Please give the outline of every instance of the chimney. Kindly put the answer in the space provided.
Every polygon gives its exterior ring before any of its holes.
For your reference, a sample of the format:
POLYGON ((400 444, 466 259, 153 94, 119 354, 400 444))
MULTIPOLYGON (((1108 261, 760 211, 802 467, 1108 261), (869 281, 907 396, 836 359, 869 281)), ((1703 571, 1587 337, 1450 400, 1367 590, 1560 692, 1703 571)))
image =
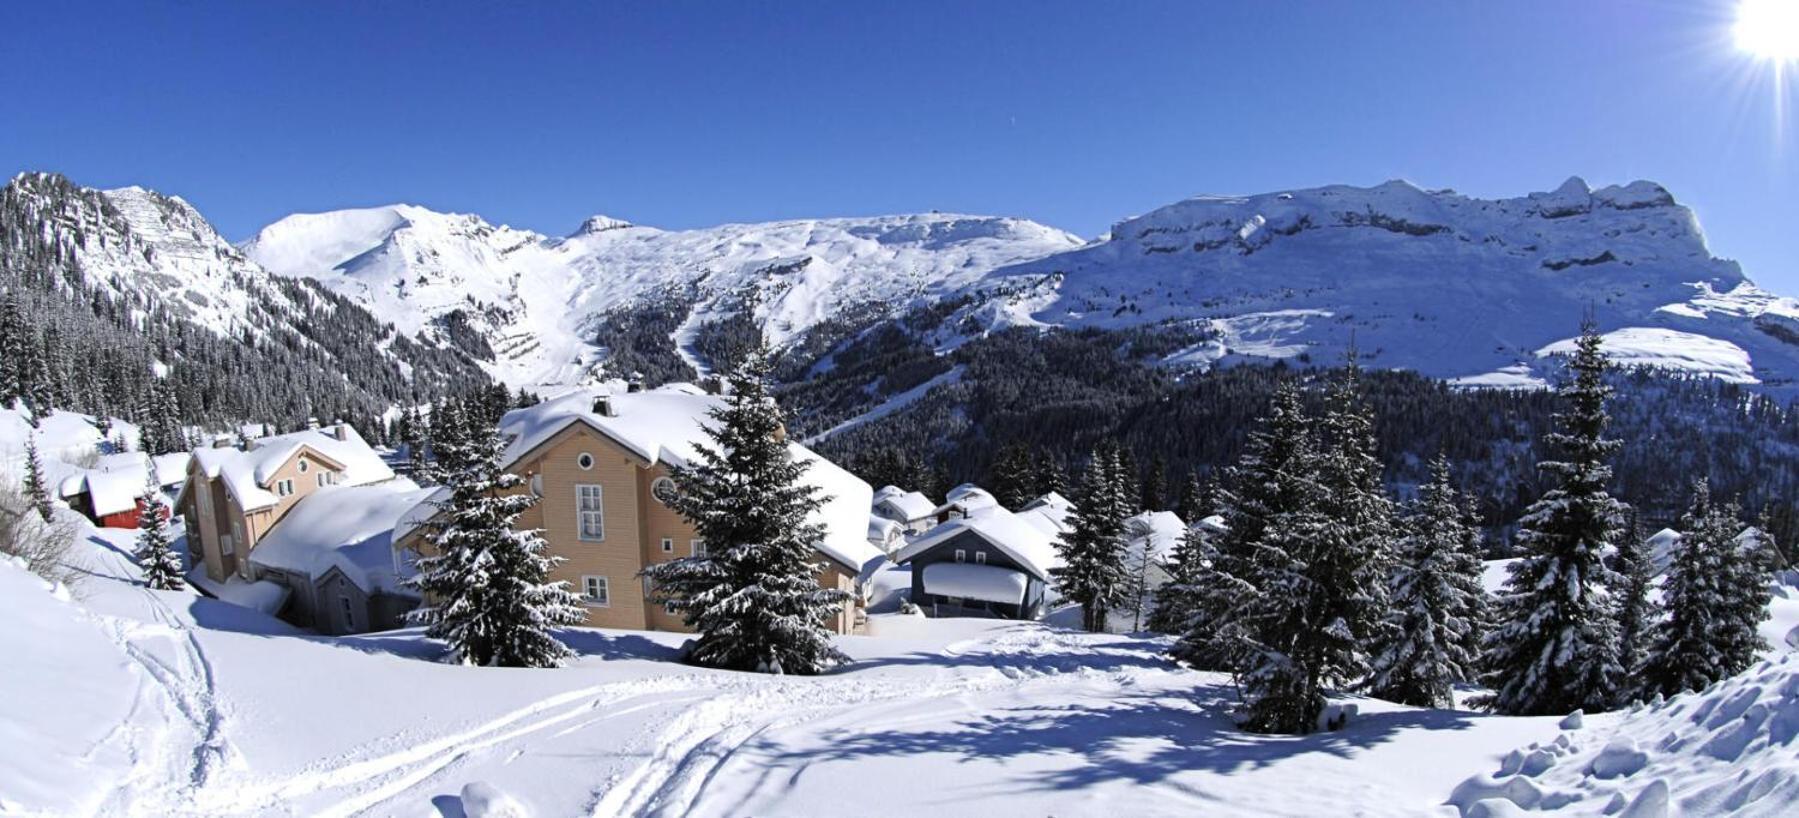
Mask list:
POLYGON ((610 395, 601 394, 603 395, 596 395, 593 400, 592 413, 604 417, 616 417, 616 413, 613 406, 612 400, 610 395))
POLYGON ((344 422, 340 420, 335 422, 332 433, 335 438, 340 441, 348 441, 349 437, 349 426, 344 422))
POLYGON ((307 430, 316 430, 320 428, 320 423, 316 417, 309 417, 307 420, 307 430))
POLYGON ((627 393, 633 393, 643 392, 644 388, 644 376, 641 372, 635 371, 628 376, 627 383, 627 393))
POLYGON ((234 448, 237 442, 228 436, 216 436, 211 443, 211 448, 218 449, 234 448))

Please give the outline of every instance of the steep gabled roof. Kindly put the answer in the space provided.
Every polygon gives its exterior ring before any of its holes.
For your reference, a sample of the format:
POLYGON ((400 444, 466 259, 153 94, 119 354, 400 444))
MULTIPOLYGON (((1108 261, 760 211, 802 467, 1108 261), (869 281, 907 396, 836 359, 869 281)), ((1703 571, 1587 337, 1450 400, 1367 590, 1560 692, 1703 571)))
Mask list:
POLYGON ((222 480, 231 494, 246 511, 274 505, 280 499, 267 487, 281 467, 303 452, 308 452, 343 473, 342 485, 365 485, 393 479, 394 473, 353 428, 343 424, 344 440, 338 440, 334 426, 256 439, 248 449, 229 448, 199 448, 191 454, 205 478, 222 480))
POLYGON ((316 581, 334 567, 365 592, 398 590, 401 577, 391 545, 397 522, 431 492, 403 478, 377 485, 324 487, 306 497, 252 550, 249 561, 260 566, 302 573, 316 581))
POLYGON ((995 505, 969 517, 952 519, 928 530, 895 553, 892 561, 902 564, 966 532, 971 533, 999 549, 1040 579, 1048 580, 1052 569, 1062 564, 1055 550, 1053 537, 1042 529, 995 505))

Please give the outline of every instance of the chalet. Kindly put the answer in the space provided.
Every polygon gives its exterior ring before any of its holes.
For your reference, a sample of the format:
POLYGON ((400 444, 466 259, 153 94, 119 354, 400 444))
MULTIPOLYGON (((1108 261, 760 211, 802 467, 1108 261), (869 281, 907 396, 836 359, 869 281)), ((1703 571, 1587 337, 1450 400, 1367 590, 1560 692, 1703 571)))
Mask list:
POLYGON ((893 521, 901 526, 905 534, 918 534, 935 523, 934 512, 937 505, 925 495, 916 491, 907 491, 891 485, 882 488, 875 493, 872 511, 874 516, 893 521))
POLYGON ((327 634, 346 634, 393 629, 404 625, 405 614, 419 605, 419 595, 405 586, 405 581, 415 573, 411 562, 391 546, 396 522, 426 499, 432 490, 421 489, 405 477, 386 482, 359 486, 325 486, 303 498, 249 553, 248 560, 258 580, 276 583, 287 590, 285 604, 278 607, 280 616, 291 623, 327 634))
POLYGON ((996 498, 986 490, 972 484, 962 484, 951 490, 946 496, 945 502, 931 511, 932 517, 940 524, 951 519, 971 517, 990 509, 1001 508, 996 498))
POLYGON ((883 553, 890 556, 905 543, 906 530, 898 521, 871 514, 868 526, 868 542, 883 553))
POLYGON ((259 579, 250 555, 302 500, 327 487, 368 485, 394 480, 394 474, 353 428, 341 422, 332 426, 247 441, 242 447, 223 444, 194 450, 175 508, 185 518, 189 549, 204 568, 204 577, 219 584, 234 576, 251 583, 259 579))
MULTIPOLYGON (((92 468, 75 471, 59 482, 58 493, 69 506, 100 527, 133 529, 138 527, 151 458, 143 452, 122 452, 100 456, 92 468)), ((179 485, 184 479, 188 454, 184 453, 154 457, 158 471, 160 487, 164 489, 179 485)))
MULTIPOLYGON (((645 566, 705 553, 705 545, 689 523, 666 504, 676 489, 670 469, 688 463, 708 439, 709 412, 724 401, 687 384, 617 394, 579 389, 503 416, 500 432, 509 440, 501 459, 507 471, 522 476, 539 501, 519 518, 518 526, 543 532, 549 554, 563 559, 551 576, 569 583, 584 599, 588 626, 628 629, 686 631, 681 616, 651 602, 654 589, 638 576, 645 566)), ((804 478, 827 500, 812 519, 826 530, 816 549, 823 567, 820 584, 851 593, 859 600, 858 579, 864 567, 882 555, 867 538, 872 492, 866 483, 796 442, 788 441, 792 456, 808 465, 804 478)), ((431 518, 432 509, 423 509, 406 517, 394 534, 396 547, 415 554, 429 548, 422 522, 431 518)), ((829 625, 840 634, 860 629, 864 615, 860 604, 850 604, 829 625)))
MULTIPOLYGON (((961 493, 964 505, 936 526, 913 539, 893 556, 894 561, 912 568, 911 601, 932 616, 990 616, 1019 619, 1036 619, 1045 612, 1052 569, 1060 565, 1046 516, 1035 522, 1003 508, 981 489, 961 493)), ((953 498, 946 506, 958 503, 953 498)))

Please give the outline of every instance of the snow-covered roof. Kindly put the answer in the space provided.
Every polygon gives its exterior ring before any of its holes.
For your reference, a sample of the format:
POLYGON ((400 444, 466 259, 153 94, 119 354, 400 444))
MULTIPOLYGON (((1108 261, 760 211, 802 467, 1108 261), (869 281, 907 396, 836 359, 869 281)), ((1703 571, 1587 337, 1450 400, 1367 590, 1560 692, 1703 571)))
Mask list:
MULTIPOLYGON (((691 384, 672 384, 641 392, 613 392, 603 389, 574 389, 530 407, 510 411, 501 419, 501 433, 511 438, 502 459, 508 467, 575 423, 585 425, 646 460, 674 466, 686 465, 697 453, 697 445, 711 440, 706 430, 714 424, 708 413, 726 403, 724 398, 708 394, 691 384), (596 397, 603 395, 610 402, 610 414, 603 415, 593 412, 596 397)), ((819 490, 825 501, 810 520, 825 527, 825 538, 816 546, 822 554, 857 571, 869 561, 883 555, 866 537, 873 492, 866 482, 791 439, 788 449, 797 462, 809 464, 802 478, 819 490)), ((413 524, 428 519, 434 508, 406 515, 413 524)), ((403 525, 400 537, 414 526, 403 525)))
POLYGON ((1053 538, 1058 536, 1069 528, 1067 518, 1073 508, 1064 501, 1063 504, 1049 503, 1034 503, 1015 514, 1022 520, 1038 528, 1053 538))
POLYGON ((995 497, 987 491, 972 484, 962 484, 951 490, 946 496, 945 502, 933 510, 932 514, 941 514, 948 511, 957 510, 964 514, 973 515, 988 509, 1002 508, 995 497))
POLYGON ((1051 569, 1062 565, 1054 547, 1055 537, 1014 514, 996 506, 971 517, 951 519, 932 528, 917 537, 894 555, 894 562, 903 563, 964 532, 970 532, 996 547, 1040 578, 1047 580, 1051 569))
POLYGON ((250 562, 263 567, 301 573, 316 579, 335 567, 363 591, 399 589, 392 544, 396 523, 431 492, 403 478, 388 482, 364 486, 327 486, 302 499, 288 514, 250 553, 250 562))
POLYGON ((923 586, 925 591, 932 594, 1016 605, 1022 604, 1028 585, 1025 575, 1015 570, 997 566, 967 563, 941 562, 925 566, 923 573, 923 586))
POLYGON ((354 486, 365 485, 393 479, 394 473, 353 427, 345 424, 261 438, 253 441, 247 450, 231 447, 195 449, 192 454, 207 479, 221 479, 245 511, 276 504, 278 498, 268 487, 276 472, 303 450, 309 450, 342 468, 343 478, 338 485, 354 486), (344 439, 338 438, 340 428, 344 439))
MULTIPOLYGON (((123 452, 99 456, 93 468, 74 471, 62 480, 58 487, 59 495, 66 498, 86 493, 96 515, 109 515, 134 509, 138 498, 143 495, 150 458, 142 452, 123 452)), ((182 452, 154 457, 158 472, 159 485, 167 486, 179 483, 184 479, 189 453, 182 452)))
POLYGON ((1197 530, 1212 534, 1221 534, 1226 532, 1228 528, 1222 515, 1215 514, 1202 518, 1194 523, 1192 527, 1197 530))
POLYGON ((1187 526, 1178 515, 1169 511, 1142 512, 1125 520, 1127 534, 1130 538, 1127 545, 1134 554, 1147 548, 1150 558, 1158 560, 1166 559, 1187 530, 1187 526))
POLYGON ((923 519, 932 515, 937 505, 925 495, 916 491, 906 491, 893 486, 886 486, 874 495, 874 506, 886 504, 908 521, 923 519))
POLYGON ((871 515, 868 526, 868 538, 871 543, 884 543, 903 533, 903 528, 898 521, 871 515))

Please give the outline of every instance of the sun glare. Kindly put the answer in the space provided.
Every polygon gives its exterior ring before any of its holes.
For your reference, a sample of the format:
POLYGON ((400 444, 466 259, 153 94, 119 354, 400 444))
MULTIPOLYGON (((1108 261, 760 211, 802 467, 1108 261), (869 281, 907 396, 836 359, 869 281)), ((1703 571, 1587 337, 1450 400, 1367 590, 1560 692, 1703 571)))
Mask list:
POLYGON ((1799 60, 1799 0, 1742 0, 1738 7, 1734 33, 1737 46, 1760 58, 1780 61, 1799 60))

